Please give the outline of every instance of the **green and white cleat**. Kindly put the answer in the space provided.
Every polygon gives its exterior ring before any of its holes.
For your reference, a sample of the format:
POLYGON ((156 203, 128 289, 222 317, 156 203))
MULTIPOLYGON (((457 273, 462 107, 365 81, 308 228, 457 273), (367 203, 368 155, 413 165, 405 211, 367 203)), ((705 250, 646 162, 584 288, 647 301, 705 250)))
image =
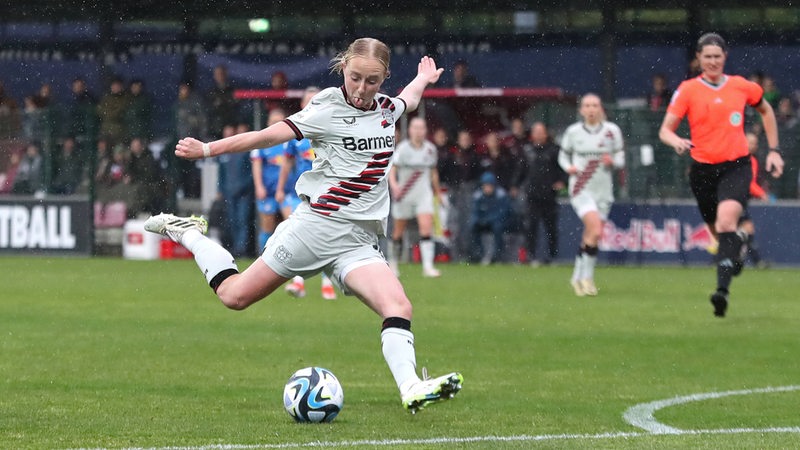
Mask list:
POLYGON ((403 407, 413 414, 427 405, 452 398, 462 389, 463 377, 459 372, 454 372, 449 374, 435 378, 423 380, 411 386, 402 397, 403 407))
POLYGON ((151 232, 163 235, 178 243, 185 232, 192 229, 198 230, 201 234, 206 234, 208 229, 208 223, 205 218, 192 215, 189 217, 180 217, 170 214, 162 213, 151 217, 146 220, 144 226, 145 230, 151 232))

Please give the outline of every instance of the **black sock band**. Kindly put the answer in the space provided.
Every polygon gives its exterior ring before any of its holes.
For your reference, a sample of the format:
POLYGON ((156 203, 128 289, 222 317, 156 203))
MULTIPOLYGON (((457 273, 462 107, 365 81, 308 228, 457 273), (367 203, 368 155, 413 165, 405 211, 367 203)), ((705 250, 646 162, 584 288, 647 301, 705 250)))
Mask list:
POLYGON ((597 256, 599 252, 599 248, 596 246, 584 246, 582 249, 583 252, 590 256, 597 256))
POLYGON ((214 276, 209 283, 209 285, 215 293, 222 282, 231 276, 240 273, 235 269, 226 269, 214 276))
POLYGON ((420 242, 430 241, 431 240, 431 236, 420 236, 419 241, 420 239, 420 242))
POLYGON ((411 330, 411 324, 410 320, 398 317, 389 317, 384 320, 382 326, 382 331, 388 328, 398 328, 403 329, 409 331, 411 330))

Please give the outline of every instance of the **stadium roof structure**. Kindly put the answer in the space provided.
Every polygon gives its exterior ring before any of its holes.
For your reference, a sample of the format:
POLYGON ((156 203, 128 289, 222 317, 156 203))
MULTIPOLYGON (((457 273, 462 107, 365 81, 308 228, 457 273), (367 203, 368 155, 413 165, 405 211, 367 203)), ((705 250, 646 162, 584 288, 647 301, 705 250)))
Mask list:
POLYGON ((151 19, 187 19, 252 17, 265 15, 318 14, 349 15, 374 12, 411 11, 427 12, 446 11, 484 11, 489 12, 527 10, 547 11, 568 9, 577 10, 610 10, 627 8, 674 9, 700 9, 708 7, 742 7, 761 8, 769 6, 787 6, 786 0, 610 0, 494 0, 490 2, 483 0, 358 0, 339 1, 319 0, 296 1, 292 0, 277 0, 268 2, 248 0, 175 0, 171 1, 149 0, 94 1, 90 0, 29 0, 22 2, 4 2, 0 7, 0 21, 52 21, 98 19, 122 20, 151 19))

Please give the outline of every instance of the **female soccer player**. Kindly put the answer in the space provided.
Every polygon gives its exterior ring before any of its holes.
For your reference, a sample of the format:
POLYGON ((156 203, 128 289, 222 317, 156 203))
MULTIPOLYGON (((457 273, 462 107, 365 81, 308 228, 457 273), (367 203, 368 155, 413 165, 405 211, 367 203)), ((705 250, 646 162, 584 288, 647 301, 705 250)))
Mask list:
POLYGON ((426 86, 437 81, 443 71, 427 56, 420 60, 416 77, 394 98, 378 92, 389 73, 390 52, 385 44, 373 38, 359 38, 332 61, 332 69, 344 76, 344 86, 325 89, 314 97, 305 109, 270 127, 206 143, 187 136, 176 145, 176 155, 190 160, 273 145, 295 139, 309 138, 315 143, 316 155, 312 169, 302 174, 295 188, 303 202, 288 219, 280 224, 258 260, 240 274, 230 253, 204 235, 207 225, 203 218, 183 218, 168 214, 153 216, 146 221, 145 229, 168 236, 191 251, 210 286, 225 306, 239 311, 267 296, 296 274, 307 277, 323 271, 328 272, 344 293, 356 296, 382 318, 382 352, 399 389, 403 406, 413 412, 427 404, 451 397, 460 390, 463 376, 455 372, 437 378, 421 380, 416 373, 414 339, 411 329, 412 306, 396 276, 392 273, 379 249, 379 235, 384 233, 389 211, 389 195, 386 177, 395 142, 395 124, 403 113, 416 109, 426 86))
POLYGON ((559 164, 569 176, 569 192, 571 204, 584 226, 581 243, 576 258, 571 284, 577 296, 594 296, 598 294, 594 279, 594 274, 603 226, 614 200, 613 191, 613 168, 621 168, 625 166, 624 144, 620 128, 614 123, 607 121, 600 97, 589 92, 580 99, 579 112, 583 120, 569 126, 564 132, 559 155, 559 164))
POLYGON ((775 178, 782 174, 784 162, 780 153, 776 120, 772 107, 763 98, 763 90, 758 84, 737 76, 725 75, 724 70, 728 49, 723 37, 714 33, 706 33, 698 40, 696 53, 702 72, 699 76, 682 82, 673 96, 659 131, 661 141, 670 146, 680 155, 688 151, 693 161, 689 173, 690 184, 703 219, 719 242, 717 257, 717 289, 710 297, 715 316, 724 317, 728 306, 729 287, 733 276, 738 275, 742 268, 741 251, 744 241, 737 233, 737 227, 742 211, 746 208, 752 174, 747 142, 744 131, 744 110, 747 105, 754 107, 760 114, 769 147, 765 168, 775 178), (675 133, 683 117, 688 117, 691 139, 682 138, 675 133))
POLYGON ((438 151, 435 145, 426 139, 427 127, 423 118, 415 117, 408 122, 408 139, 399 143, 392 159, 392 166, 389 173, 389 184, 392 200, 392 214, 393 218, 392 243, 389 264, 395 274, 399 276, 398 259, 402 250, 403 236, 409 219, 416 218, 419 230, 420 239, 419 243, 423 277, 439 277, 440 273, 434 266, 435 244, 432 238, 434 223, 434 199, 440 196, 439 178, 437 169, 438 151))
MULTIPOLYGON (((280 220, 281 210, 280 202, 276 199, 279 176, 285 157, 283 143, 254 149, 250 152, 250 156, 256 202, 256 207, 258 214, 258 250, 263 249, 268 240, 274 232, 280 220)), ((285 111, 274 107, 269 114, 267 124, 271 125, 285 119, 285 111)))

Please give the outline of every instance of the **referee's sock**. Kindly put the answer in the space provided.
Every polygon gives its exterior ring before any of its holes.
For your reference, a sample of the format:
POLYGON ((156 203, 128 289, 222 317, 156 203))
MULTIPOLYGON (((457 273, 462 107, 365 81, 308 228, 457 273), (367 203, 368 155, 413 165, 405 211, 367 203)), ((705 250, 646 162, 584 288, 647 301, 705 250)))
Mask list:
POLYGON ((719 250, 717 256, 717 289, 728 293, 732 278, 741 269, 737 267, 740 250, 743 242, 736 232, 724 232, 718 234, 719 246, 719 250))

